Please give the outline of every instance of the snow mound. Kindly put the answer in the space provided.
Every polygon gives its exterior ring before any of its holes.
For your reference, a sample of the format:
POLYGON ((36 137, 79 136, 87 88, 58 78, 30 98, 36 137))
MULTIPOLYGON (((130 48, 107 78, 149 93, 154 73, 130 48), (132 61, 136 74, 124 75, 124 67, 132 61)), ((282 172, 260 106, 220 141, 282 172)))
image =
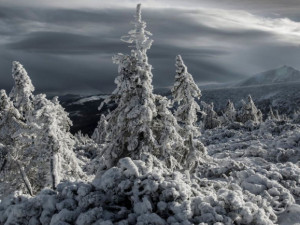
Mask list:
POLYGON ((150 154, 144 154, 141 160, 132 160, 128 158, 121 158, 117 166, 105 171, 99 172, 93 183, 77 183, 67 182, 59 184, 56 191, 45 189, 35 197, 15 195, 2 201, 0 205, 0 224, 74 224, 78 225, 85 224, 141 224, 154 224, 158 225, 169 224, 234 224, 259 224, 263 225, 274 224, 277 218, 270 204, 262 197, 244 190, 236 184, 225 181, 210 181, 206 179, 190 178, 189 173, 173 172, 166 168, 160 161, 150 154))

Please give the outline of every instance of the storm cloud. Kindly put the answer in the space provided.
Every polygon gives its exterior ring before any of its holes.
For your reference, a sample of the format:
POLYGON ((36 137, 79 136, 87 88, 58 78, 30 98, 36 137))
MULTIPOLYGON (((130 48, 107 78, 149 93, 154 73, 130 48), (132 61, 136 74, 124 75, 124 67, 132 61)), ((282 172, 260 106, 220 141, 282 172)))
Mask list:
MULTIPOLYGON (((143 8, 143 18, 147 23, 147 29, 153 33, 154 44, 149 51, 149 61, 153 65, 154 83, 155 88, 171 86, 173 82, 175 70, 174 66, 175 56, 181 54, 194 78, 200 84, 213 82, 218 83, 236 81, 256 73, 285 64, 300 68, 300 63, 296 59, 300 57, 299 45, 300 41, 300 17, 296 12, 296 4, 292 0, 284 5, 277 1, 246 1, 242 4, 234 0, 225 0, 220 4, 216 1, 189 1, 145 1, 143 8), (268 2, 274 7, 265 7, 268 2)), ((121 3, 114 1, 107 2, 90 0, 83 6, 81 1, 74 1, 69 5, 64 1, 39 2, 33 0, 24 2, 16 0, 10 1, 3 0, 0 4, 0 70, 1 88, 10 89, 12 84, 11 72, 11 62, 15 60, 20 61, 25 67, 31 77, 38 92, 43 92, 60 94, 71 93, 87 94, 101 92, 106 93, 115 89, 114 80, 117 75, 117 66, 112 63, 111 57, 119 52, 126 53, 130 52, 127 44, 120 41, 120 37, 128 32, 132 28, 130 22, 133 18, 136 1, 125 1, 121 3)))

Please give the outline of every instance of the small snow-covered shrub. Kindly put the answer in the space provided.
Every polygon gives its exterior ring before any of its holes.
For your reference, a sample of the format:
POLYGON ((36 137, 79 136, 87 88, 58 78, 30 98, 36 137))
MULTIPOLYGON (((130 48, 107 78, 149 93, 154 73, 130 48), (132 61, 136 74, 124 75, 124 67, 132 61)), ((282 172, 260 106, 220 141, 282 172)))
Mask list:
POLYGON ((279 213, 284 211, 287 207, 295 202, 294 198, 288 190, 275 180, 272 180, 262 174, 251 169, 241 171, 232 173, 231 176, 232 181, 235 182, 245 190, 246 190, 253 194, 261 196, 269 202, 270 202, 274 212, 279 213))

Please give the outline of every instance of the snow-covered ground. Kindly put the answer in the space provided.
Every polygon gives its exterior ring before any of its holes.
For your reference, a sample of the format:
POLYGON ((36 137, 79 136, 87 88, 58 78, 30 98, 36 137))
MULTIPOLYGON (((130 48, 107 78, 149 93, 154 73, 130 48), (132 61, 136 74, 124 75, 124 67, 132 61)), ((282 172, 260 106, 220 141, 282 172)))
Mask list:
POLYGON ((278 217, 278 224, 293 224, 300 223, 299 196, 300 198, 300 171, 299 167, 300 151, 300 128, 299 124, 281 121, 267 121, 259 126, 243 127, 238 129, 234 126, 230 129, 219 128, 204 131, 203 135, 201 139, 206 146, 208 153, 213 159, 215 165, 211 165, 206 170, 205 174, 201 171, 203 177, 209 177, 209 179, 223 179, 236 184, 253 194, 268 199, 275 213, 278 217))
MULTIPOLYGON (((201 224, 255 224, 276 224, 287 225, 300 223, 300 170, 299 166, 300 152, 300 125, 292 121, 273 121, 269 120, 259 125, 249 123, 245 125, 236 124, 226 127, 209 130, 202 130, 201 140, 207 148, 207 154, 192 173, 185 171, 172 171, 166 168, 164 164, 151 155, 145 153, 143 161, 124 158, 119 161, 118 166, 98 174, 92 183, 65 182, 60 184, 56 191, 45 189, 35 197, 25 196, 18 196, 4 200, 0 203, 0 224, 126 224, 201 224)), ((85 156, 81 156, 91 166, 96 162, 85 156)))

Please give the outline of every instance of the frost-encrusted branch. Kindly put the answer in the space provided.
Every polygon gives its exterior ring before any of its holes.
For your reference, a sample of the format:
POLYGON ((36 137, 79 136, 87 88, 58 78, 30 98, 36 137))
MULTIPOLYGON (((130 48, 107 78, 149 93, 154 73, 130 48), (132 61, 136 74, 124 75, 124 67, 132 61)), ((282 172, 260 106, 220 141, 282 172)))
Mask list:
POLYGON ((146 26, 146 22, 142 21, 141 12, 141 4, 138 4, 136 10, 135 20, 131 23, 134 25, 134 29, 128 32, 128 35, 124 36, 121 37, 121 40, 128 43, 134 43, 133 50, 134 51, 139 62, 143 63, 148 61, 147 54, 146 56, 147 50, 149 50, 150 49, 153 42, 154 41, 148 37, 152 35, 149 31, 145 30, 146 26))

